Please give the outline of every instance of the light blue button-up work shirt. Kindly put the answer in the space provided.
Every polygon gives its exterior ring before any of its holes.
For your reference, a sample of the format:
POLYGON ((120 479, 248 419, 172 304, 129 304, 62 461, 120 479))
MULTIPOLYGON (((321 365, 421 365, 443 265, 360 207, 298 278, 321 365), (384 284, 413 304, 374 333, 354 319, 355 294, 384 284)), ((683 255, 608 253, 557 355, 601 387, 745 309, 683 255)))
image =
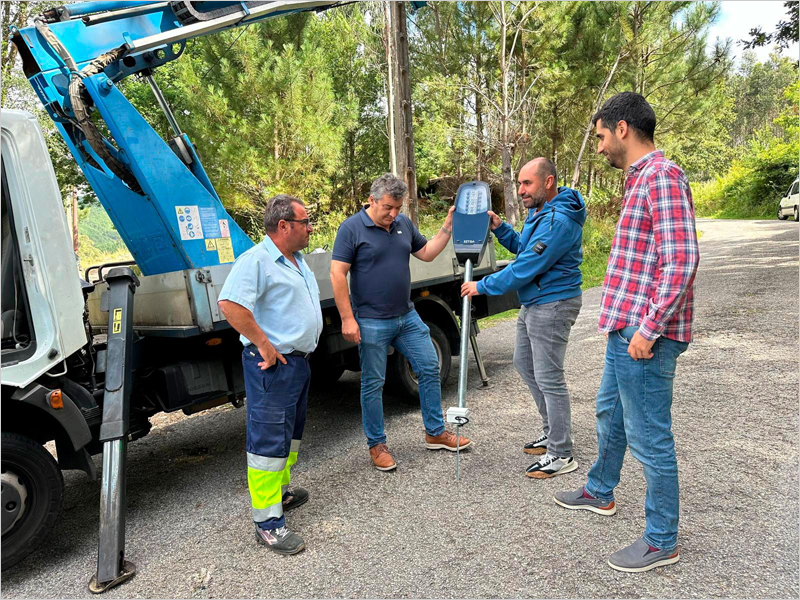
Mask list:
MULTIPOLYGON (((299 267, 287 260, 269 237, 265 236, 264 240, 238 257, 222 288, 219 300, 226 300, 237 303, 252 312, 256 322, 279 353, 284 354, 294 351, 311 352, 316 348, 323 327, 319 288, 314 275, 299 252, 293 253, 299 267)), ((245 346, 253 343, 241 334, 240 339, 245 346)))

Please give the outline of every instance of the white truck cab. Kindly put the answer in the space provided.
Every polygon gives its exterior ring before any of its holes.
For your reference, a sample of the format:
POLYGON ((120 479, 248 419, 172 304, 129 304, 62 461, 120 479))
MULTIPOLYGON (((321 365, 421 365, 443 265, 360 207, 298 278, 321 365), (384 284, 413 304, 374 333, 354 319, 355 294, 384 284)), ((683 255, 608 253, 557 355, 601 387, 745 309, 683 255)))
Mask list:
POLYGON ((2 357, 3 385, 23 387, 49 371, 59 372, 64 370, 64 360, 88 342, 83 320, 84 301, 78 276, 76 259, 57 181, 42 133, 36 120, 30 113, 5 109, 2 113, 2 274, 2 357))

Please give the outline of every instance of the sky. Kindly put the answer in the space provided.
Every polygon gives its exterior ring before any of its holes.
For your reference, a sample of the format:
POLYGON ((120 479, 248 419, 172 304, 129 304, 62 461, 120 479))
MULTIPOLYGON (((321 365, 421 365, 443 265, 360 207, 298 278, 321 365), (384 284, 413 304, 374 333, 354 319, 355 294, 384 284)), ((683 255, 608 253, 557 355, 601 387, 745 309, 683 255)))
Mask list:
MULTIPOLYGON (((732 54, 739 59, 744 51, 742 46, 736 43, 740 40, 749 38, 748 34, 751 28, 760 26, 765 33, 773 33, 779 20, 788 20, 782 1, 759 1, 747 0, 743 1, 725 0, 721 2, 722 11, 717 23, 710 30, 708 42, 712 43, 717 37, 721 39, 729 37, 733 39, 732 54)), ((763 47, 754 49, 761 63, 767 59, 772 47, 763 47)), ((794 43, 788 49, 783 51, 784 55, 798 59, 798 43, 794 43)))

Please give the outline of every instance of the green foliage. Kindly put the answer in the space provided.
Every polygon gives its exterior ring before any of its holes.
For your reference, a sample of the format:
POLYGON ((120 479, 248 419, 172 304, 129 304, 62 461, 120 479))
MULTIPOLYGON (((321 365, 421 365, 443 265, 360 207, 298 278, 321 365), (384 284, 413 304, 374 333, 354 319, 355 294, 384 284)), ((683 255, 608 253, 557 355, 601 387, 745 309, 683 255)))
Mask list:
POLYGON ((726 84, 726 92, 733 105, 728 116, 728 128, 730 132, 730 141, 734 147, 746 146, 747 142, 752 139, 755 133, 771 125, 775 119, 791 105, 791 100, 783 93, 797 78, 797 62, 773 52, 765 63, 758 63, 754 52, 745 52, 740 66, 726 84))
POLYGON ((597 219, 590 216, 585 223, 583 230, 583 261, 581 268, 583 279, 583 290, 602 284, 606 269, 608 258, 615 229, 615 220, 607 218, 603 219, 597 219))
POLYGON ((99 252, 107 254, 112 254, 125 249, 124 244, 108 216, 101 206, 96 205, 80 210, 79 215, 79 234, 84 235, 91 240, 92 244, 99 252))
MULTIPOLYGON (((524 0, 513 2, 433 2, 409 15, 410 68, 418 184, 443 176, 461 180, 479 178, 500 186, 503 146, 512 148, 512 176, 527 159, 542 155, 556 161, 560 183, 568 183, 574 170, 590 207, 585 240, 592 244, 595 228, 611 239, 603 224, 615 220, 621 188, 620 174, 592 151, 592 140, 578 159, 586 126, 600 101, 619 91, 634 90, 646 95, 657 113, 656 144, 684 168, 694 185, 698 214, 767 215, 797 166, 797 61, 775 54, 762 64, 747 52, 734 71, 728 42, 708 46, 708 31, 720 14, 719 2, 536 2, 524 0), (599 94, 615 63, 617 67, 603 98, 599 94), (502 61, 508 66, 506 91, 503 86, 502 61), (508 17, 504 38, 501 21, 508 17), (783 92, 793 82, 795 93, 783 92), (507 146, 501 131, 508 129, 507 146)), ((264 202, 276 193, 287 192, 306 199, 316 226, 311 246, 331 245, 339 224, 366 201, 370 182, 389 168, 383 4, 362 1, 316 14, 291 15, 189 41, 183 57, 156 70, 154 75, 184 130, 190 135, 226 208, 254 239, 260 239, 264 202)), ((77 187, 82 204, 92 203, 92 195, 50 120, 44 115, 5 39, 2 46, 3 106, 26 109, 39 116, 64 196, 77 187)), ((173 136, 147 84, 131 77, 119 85, 125 95, 164 138, 173 136)), ((30 22, 31 15, 57 3, 6 2, 2 16, 3 24, 30 22)), ((437 227, 449 202, 434 195, 420 202, 421 228, 437 227)), ((115 252, 97 232, 88 237, 99 252, 115 252)))
POLYGON ((773 42, 780 48, 785 49, 798 41, 799 24, 798 21, 799 16, 798 9, 800 2, 793 0, 789 0, 783 2, 788 20, 782 20, 777 23, 775 31, 768 33, 764 32, 760 27, 751 28, 749 34, 752 38, 745 43, 745 48, 761 47, 773 42))
POLYGON ((692 188, 698 216, 721 218, 770 218, 774 217, 780 199, 798 175, 798 142, 785 142, 772 139, 765 143, 757 139, 751 146, 751 153, 745 158, 735 160, 727 174, 712 181, 695 185, 692 188))
POLYGON ((774 121, 780 135, 775 135, 775 128, 768 126, 758 131, 739 158, 733 161, 728 172, 709 182, 693 185, 693 195, 698 215, 721 218, 773 218, 780 199, 798 175, 798 159, 800 152, 798 141, 798 82, 788 86, 783 95, 787 102, 782 112, 774 121))
POLYGON ((130 260, 131 256, 126 247, 103 208, 98 203, 79 210, 78 232, 79 246, 78 253, 83 270, 92 265, 115 261, 130 260))

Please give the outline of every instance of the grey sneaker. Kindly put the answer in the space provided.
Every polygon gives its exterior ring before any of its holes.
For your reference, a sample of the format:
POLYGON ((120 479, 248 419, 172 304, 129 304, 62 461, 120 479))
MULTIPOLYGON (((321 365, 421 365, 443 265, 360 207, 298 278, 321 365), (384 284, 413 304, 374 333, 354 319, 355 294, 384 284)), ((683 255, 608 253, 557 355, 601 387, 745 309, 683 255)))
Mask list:
POLYGON ((614 500, 608 501, 595 498, 585 492, 583 486, 574 491, 565 491, 557 492, 554 497, 555 503, 565 508, 575 510, 588 510, 603 515, 610 516, 616 514, 616 506, 614 500))
POLYGON ((538 455, 546 454, 547 448, 548 436, 542 433, 538 438, 531 442, 530 442, 523 447, 523 451, 527 454, 538 455))
POLYGON ((608 561, 609 566, 618 571, 631 572, 643 572, 658 567, 673 564, 680 560, 679 547, 669 550, 662 550, 651 547, 642 537, 632 544, 612 554, 608 561))
POLYGON ((286 555, 292 555, 300 552, 305 549, 304 541, 299 535, 290 531, 286 526, 269 530, 263 529, 256 524, 255 527, 255 533, 257 541, 275 552, 286 555))
POLYGON ((572 457, 561 458, 545 453, 538 461, 529 466, 526 472, 526 476, 540 479, 549 478, 571 472, 577 469, 577 464, 572 457))
POLYGON ((307 502, 309 498, 309 494, 308 491, 300 487, 288 488, 284 494, 282 500, 283 510, 287 511, 297 507, 307 502))

